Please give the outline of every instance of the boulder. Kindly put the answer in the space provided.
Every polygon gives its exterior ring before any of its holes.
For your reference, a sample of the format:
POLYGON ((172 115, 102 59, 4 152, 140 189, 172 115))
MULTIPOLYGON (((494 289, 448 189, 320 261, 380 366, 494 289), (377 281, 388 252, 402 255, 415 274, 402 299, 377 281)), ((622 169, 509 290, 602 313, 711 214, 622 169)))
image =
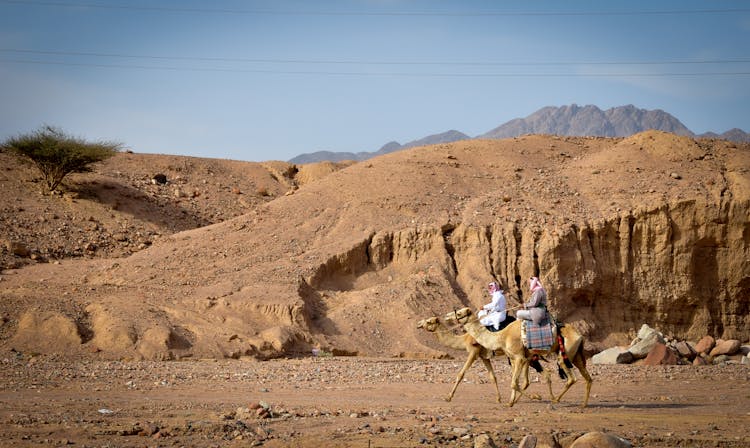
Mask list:
POLYGON ((617 356, 616 361, 617 364, 630 364, 634 362, 635 358, 633 354, 629 351, 625 351, 617 356))
POLYGON ((741 345, 741 341, 734 339, 730 340, 719 340, 714 347, 709 353, 709 356, 716 357, 714 356, 725 355, 731 356, 739 352, 741 345))
POLYGON ((644 324, 638 332, 638 337, 636 338, 628 349, 633 355, 637 359, 645 358, 652 349, 652 348, 658 344, 666 344, 662 334, 656 330, 651 328, 647 325, 644 324))
POLYGON ((711 336, 707 335, 702 338, 695 346, 695 351, 698 353, 703 353, 708 354, 712 350, 716 343, 715 339, 711 336))
POLYGON ((561 445, 553 434, 544 434, 540 436, 529 434, 523 438, 517 448, 561 448, 561 445))
POLYGON ((663 365, 676 365, 678 362, 678 358, 674 351, 673 351, 664 344, 658 343, 653 347, 644 360, 644 365, 650 366, 663 365))
POLYGON ((602 351, 594 355, 591 359, 593 364, 616 364, 619 356, 624 353, 629 351, 626 347, 622 347, 616 346, 602 351))
POLYGON ((681 341, 676 343, 674 347, 680 356, 689 360, 693 360, 697 354, 691 345, 684 341, 681 341))
POLYGON ((574 441, 568 448, 631 448, 632 444, 628 441, 618 436, 612 434, 595 431, 585 434, 574 441))

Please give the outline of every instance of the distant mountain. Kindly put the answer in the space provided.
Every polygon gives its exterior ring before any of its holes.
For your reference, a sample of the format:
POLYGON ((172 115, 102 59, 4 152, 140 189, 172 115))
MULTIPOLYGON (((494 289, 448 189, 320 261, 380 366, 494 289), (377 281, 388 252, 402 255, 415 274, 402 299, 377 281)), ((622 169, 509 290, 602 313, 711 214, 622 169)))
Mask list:
MULTIPOLYGON (((511 138, 526 134, 544 134, 566 136, 582 136, 625 137, 651 129, 692 137, 717 138, 738 142, 750 142, 750 134, 736 128, 720 134, 710 133, 696 135, 673 116, 665 111, 640 109, 632 105, 611 108, 604 111, 593 105, 580 106, 573 104, 568 106, 554 107, 545 107, 526 117, 514 119, 476 137, 492 139, 511 138)), ((344 153, 322 151, 298 156, 288 161, 300 164, 323 161, 362 160, 411 147, 442 143, 448 143, 472 138, 454 129, 443 133, 432 135, 401 145, 393 140, 374 152, 344 153)))
POLYGON ((698 135, 698 137, 706 138, 723 139, 736 142, 750 143, 750 134, 741 130, 742 129, 734 128, 721 134, 717 134, 712 132, 708 132, 703 134, 698 135))
POLYGON ((299 155, 289 160, 288 162, 296 164, 304 164, 325 161, 338 162, 348 160, 364 160, 368 158, 365 154, 372 154, 362 152, 358 153, 344 152, 318 151, 313 153, 307 153, 299 155))
POLYGON ((431 135, 421 139, 412 141, 402 145, 394 141, 388 143, 383 146, 376 152, 361 152, 357 153, 321 151, 308 154, 303 154, 289 160, 290 163, 300 164, 318 162, 325 160, 334 162, 346 160, 356 160, 360 161, 392 152, 418 146, 422 146, 443 143, 448 143, 461 140, 470 139, 471 137, 458 131, 452 130, 438 134, 431 135))
POLYGON ((639 109, 632 105, 623 106, 609 109, 604 111, 593 105, 581 106, 575 104, 568 106, 543 108, 525 118, 514 119, 486 133, 479 136, 479 138, 492 138, 497 139, 514 137, 525 134, 545 134, 567 136, 586 136, 623 137, 647 130, 654 129, 681 135, 690 136, 695 135, 672 115, 660 110, 651 110, 639 109))

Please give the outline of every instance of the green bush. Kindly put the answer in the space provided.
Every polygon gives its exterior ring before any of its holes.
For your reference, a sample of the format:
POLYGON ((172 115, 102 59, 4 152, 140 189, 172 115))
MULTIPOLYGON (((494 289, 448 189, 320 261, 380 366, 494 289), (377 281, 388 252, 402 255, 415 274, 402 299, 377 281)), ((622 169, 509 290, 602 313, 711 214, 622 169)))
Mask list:
POLYGON ((55 191, 67 174, 75 172, 86 172, 91 171, 91 164, 104 160, 116 154, 121 148, 121 143, 103 142, 90 143, 78 138, 67 135, 60 129, 45 125, 39 130, 32 133, 10 138, 1 144, 3 149, 29 160, 39 169, 49 192, 55 191))

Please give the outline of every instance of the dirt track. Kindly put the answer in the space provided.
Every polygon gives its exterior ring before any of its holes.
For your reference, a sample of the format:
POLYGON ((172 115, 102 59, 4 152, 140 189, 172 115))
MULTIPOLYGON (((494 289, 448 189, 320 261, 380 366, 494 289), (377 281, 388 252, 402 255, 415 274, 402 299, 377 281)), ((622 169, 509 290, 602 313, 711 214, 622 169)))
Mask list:
MULTIPOLYGON (((641 447, 744 447, 750 445, 750 392, 747 388, 750 371, 745 365, 644 367, 636 366, 588 366, 595 380, 588 409, 581 409, 582 383, 576 384, 558 405, 549 402, 543 383, 532 382, 529 391, 544 395, 540 402, 525 398, 513 408, 494 402, 495 393, 482 366, 472 366, 452 403, 444 401, 462 360, 413 360, 327 357, 265 361, 246 360, 166 362, 64 362, 47 357, 29 358, 13 351, 0 358, 0 445, 5 446, 50 446, 125 447, 159 446, 222 447, 226 446, 309 447, 319 446, 360 447, 473 446, 476 435, 488 433, 498 446, 516 446, 525 435, 556 433, 563 446, 586 431, 612 432, 641 447), (259 418, 252 405, 261 402, 271 408, 270 418, 259 418)), ((494 361, 504 401, 508 396, 508 366, 503 358, 494 361)), ((553 387, 558 391, 562 383, 555 378, 553 387)))

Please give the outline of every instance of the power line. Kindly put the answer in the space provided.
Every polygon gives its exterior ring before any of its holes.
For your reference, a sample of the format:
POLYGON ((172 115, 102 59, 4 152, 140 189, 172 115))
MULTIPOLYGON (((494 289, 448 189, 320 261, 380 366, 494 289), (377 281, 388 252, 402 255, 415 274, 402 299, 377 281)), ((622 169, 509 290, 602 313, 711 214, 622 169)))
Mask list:
POLYGON ((51 65, 61 66, 84 67, 173 71, 219 72, 236 73, 248 73, 286 75, 313 75, 336 76, 354 76, 373 77, 377 76, 392 77, 428 77, 432 78, 449 77, 476 78, 509 77, 597 77, 601 78, 612 77, 693 77, 716 76, 750 76, 750 71, 724 72, 672 72, 650 73, 420 73, 398 72, 313 71, 303 70, 277 70, 192 67, 151 66, 143 65, 109 64, 81 63, 50 61, 41 61, 10 59, 4 59, 0 58, 0 62, 20 64, 51 65))
POLYGON ((39 1, 29 0, 0 0, 0 3, 35 6, 45 6, 75 8, 89 8, 123 10, 134 10, 158 12, 197 13, 231 14, 264 15, 353 16, 408 16, 461 17, 488 17, 547 16, 623 16, 646 15, 682 15, 705 14, 729 14, 750 12, 749 8, 674 9, 664 10, 576 11, 363 11, 357 12, 353 11, 277 10, 243 9, 208 8, 164 7, 156 6, 139 6, 95 3, 89 2, 39 1))
POLYGON ((42 50, 0 48, 0 52, 42 55, 94 57, 105 58, 138 59, 180 61, 259 63, 298 64, 365 65, 439 66, 437 65, 452 66, 575 66, 617 65, 621 66, 636 65, 680 65, 733 64, 750 63, 750 58, 669 60, 661 61, 569 61, 547 62, 531 61, 525 62, 469 61, 387 61, 382 60, 368 61, 364 60, 298 59, 239 58, 221 57, 177 56, 153 55, 137 55, 133 54, 42 50))

